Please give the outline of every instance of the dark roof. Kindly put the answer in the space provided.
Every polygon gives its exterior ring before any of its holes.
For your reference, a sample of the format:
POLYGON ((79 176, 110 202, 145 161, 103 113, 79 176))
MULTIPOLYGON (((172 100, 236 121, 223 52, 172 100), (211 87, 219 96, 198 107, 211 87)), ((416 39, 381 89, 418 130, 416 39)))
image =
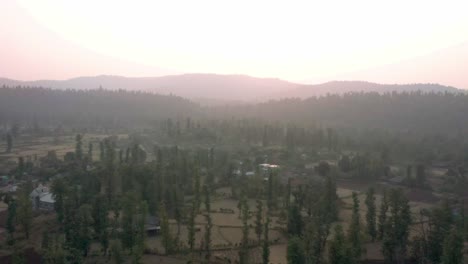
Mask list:
POLYGON ((397 176, 395 177, 394 177, 388 180, 389 182, 397 184, 400 184, 404 182, 405 178, 404 176, 397 176))
POLYGON ((158 217, 156 216, 147 216, 145 226, 146 230, 150 230, 159 229, 160 227, 160 221, 158 217))

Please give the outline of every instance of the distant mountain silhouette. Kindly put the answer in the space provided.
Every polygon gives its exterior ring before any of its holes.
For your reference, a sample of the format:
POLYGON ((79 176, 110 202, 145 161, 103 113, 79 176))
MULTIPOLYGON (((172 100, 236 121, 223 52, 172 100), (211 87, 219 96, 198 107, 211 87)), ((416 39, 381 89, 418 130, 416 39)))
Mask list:
POLYGON ((278 98, 291 97, 304 98, 329 94, 341 94, 351 92, 377 92, 381 93, 392 92, 409 92, 413 91, 430 92, 449 92, 453 93, 462 92, 464 91, 453 87, 436 84, 382 84, 360 81, 334 81, 315 85, 303 85, 293 90, 288 91, 284 93, 280 93, 272 96, 272 98, 278 98))
POLYGON ((391 83, 395 82, 402 83, 414 83, 423 80, 430 83, 441 83, 463 89, 468 89, 468 80, 466 72, 468 65, 468 42, 453 46, 426 54, 397 62, 391 64, 378 66, 354 72, 343 73, 327 77, 336 80, 363 80, 381 83, 391 83))
POLYGON ((393 91, 400 92, 418 91, 429 92, 459 92, 463 91, 456 88, 437 84, 410 84, 404 85, 390 84, 381 84, 358 81, 336 81, 315 85, 299 84, 272 78, 257 78, 244 75, 191 74, 171 75, 159 77, 128 77, 105 75, 90 77, 81 77, 65 80, 53 80, 19 81, 0 77, 0 85, 17 86, 44 87, 58 89, 96 89, 101 87, 105 89, 114 90, 121 89, 135 91, 144 91, 165 94, 172 94, 198 101, 204 104, 215 104, 238 103, 242 101, 260 101, 292 97, 304 98, 328 94, 341 94, 349 92, 389 92, 393 91))
POLYGON ((172 94, 188 98, 195 99, 201 98, 206 101, 208 99, 236 101, 243 100, 253 100, 267 96, 273 93, 278 93, 293 89, 300 85, 277 79, 271 78, 257 78, 244 75, 191 74, 183 74, 181 75, 171 75, 159 77, 128 77, 103 75, 92 77, 80 77, 67 80, 49 80, 27 81, 19 81, 8 79, 0 79, 0 85, 17 86, 28 86, 45 87, 57 89, 95 89, 100 87, 112 90, 120 89, 129 90, 137 90, 155 92, 163 94, 172 94))

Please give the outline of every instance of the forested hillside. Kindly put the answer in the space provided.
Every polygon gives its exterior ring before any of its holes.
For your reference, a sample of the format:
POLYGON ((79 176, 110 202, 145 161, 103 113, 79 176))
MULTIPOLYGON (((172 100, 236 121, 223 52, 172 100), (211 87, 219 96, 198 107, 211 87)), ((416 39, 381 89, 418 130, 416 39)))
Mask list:
POLYGON ((94 90, 83 91, 79 90, 56 90, 40 88, 0 88, 0 123, 27 123, 38 122, 44 125, 71 124, 75 126, 101 126, 106 124, 115 126, 122 125, 130 126, 136 124, 141 124, 141 121, 148 122, 164 118, 175 118, 179 116, 196 115, 199 111, 199 106, 181 97, 173 96, 159 95, 141 92, 94 90))
POLYGON ((442 132, 452 134, 463 132, 468 129, 468 122, 465 122, 468 115, 468 95, 451 93, 424 93, 420 92, 402 93, 350 93, 342 95, 330 95, 322 97, 313 97, 306 99, 285 99, 256 104, 247 104, 234 106, 202 107, 181 97, 161 95, 139 92, 96 90, 83 91, 71 90, 56 90, 40 88, 1 88, 0 93, 0 122, 4 124, 40 122, 44 124, 66 124, 96 126, 101 126, 105 124, 117 126, 149 125, 156 121, 169 119, 184 122, 187 117, 196 120, 206 119, 227 120, 231 118, 240 119, 257 119, 266 122, 278 122, 293 125, 339 128, 345 130, 367 130, 371 129, 429 134, 442 132))
POLYGON ((323 96, 329 94, 342 94, 354 92, 370 92, 387 93, 396 92, 400 93, 405 92, 416 92, 418 91, 426 93, 451 92, 452 93, 461 93, 464 91, 453 87, 436 84, 425 83, 405 84, 383 84, 360 81, 332 81, 321 84, 311 85, 303 85, 295 89, 274 96, 273 98, 308 98, 314 96, 323 96))
POLYGON ((219 117, 233 115, 243 117, 250 117, 261 118, 273 121, 283 121, 291 123, 302 123, 344 128, 361 129, 383 129, 397 131, 409 131, 429 133, 439 132, 455 133, 468 130, 468 123, 465 122, 468 115, 468 95, 449 93, 424 93, 420 92, 379 94, 380 93, 349 93, 342 95, 330 95, 322 97, 312 97, 304 100, 298 99, 287 99, 272 101, 265 103, 240 107, 228 107, 218 108, 212 113, 219 117))

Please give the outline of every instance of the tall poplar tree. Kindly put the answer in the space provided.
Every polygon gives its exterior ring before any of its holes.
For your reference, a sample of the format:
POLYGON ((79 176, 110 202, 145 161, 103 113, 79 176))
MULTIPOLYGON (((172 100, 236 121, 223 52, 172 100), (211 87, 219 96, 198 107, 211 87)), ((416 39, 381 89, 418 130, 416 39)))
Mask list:
POLYGON ((373 188, 369 188, 369 189, 366 194, 366 199, 365 201, 367 209, 366 215, 367 231, 368 234, 371 238, 372 242, 374 242, 377 236, 376 219, 376 212, 375 193, 373 188))
POLYGON ((76 143, 75 148, 75 153, 77 160, 82 160, 83 156, 82 143, 82 136, 81 134, 77 134, 75 138, 76 143))
POLYGON ((260 244, 261 242, 262 233, 263 229, 263 203, 259 200, 257 200, 256 203, 256 211, 255 228, 255 232, 257 236, 258 243, 260 244))
POLYGON ((378 221, 378 237, 379 239, 383 239, 387 217, 387 213, 389 205, 387 191, 384 191, 380 207, 378 221))
POLYGON ((329 264, 352 264, 352 256, 350 250, 349 245, 344 234, 343 229, 341 225, 336 225, 334 229, 334 235, 329 245, 328 256, 328 260, 329 264))
POLYGON ((249 208, 247 200, 245 196, 243 196, 241 205, 242 211, 242 221, 243 225, 242 230, 242 234, 241 247, 239 253, 239 264, 248 264, 249 262, 248 258, 249 254, 249 227, 248 223, 249 215, 249 208))
POLYGON ((204 185, 205 203, 206 212, 205 217, 206 221, 205 230, 204 242, 206 255, 205 256, 207 260, 208 261, 209 261, 211 257, 211 237, 212 221, 210 212, 211 210, 210 191, 207 185, 204 185))
POLYGON ((263 236, 262 255, 262 264, 269 264, 270 249, 269 248, 269 230, 270 218, 267 212, 267 215, 263 230, 263 236))
POLYGON ((362 252, 361 229, 361 225, 359 209, 360 205, 359 204, 359 199, 357 193, 353 192, 352 196, 353 202, 352 216, 351 221, 348 232, 348 238, 351 248, 351 255, 352 263, 359 263, 362 252))

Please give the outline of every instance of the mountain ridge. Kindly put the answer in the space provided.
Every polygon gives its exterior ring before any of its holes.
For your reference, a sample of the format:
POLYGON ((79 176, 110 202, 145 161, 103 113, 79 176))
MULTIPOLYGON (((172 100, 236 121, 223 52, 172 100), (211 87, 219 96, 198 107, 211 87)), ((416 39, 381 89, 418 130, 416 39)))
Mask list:
POLYGON ((194 100, 200 99, 206 102, 216 100, 226 103, 245 101, 264 101, 272 99, 291 98, 304 98, 329 94, 341 94, 351 92, 409 92, 413 91, 462 93, 466 91, 454 87, 431 83, 395 84, 383 84, 364 81, 332 81, 319 84, 306 84, 290 82, 276 78, 261 78, 238 74, 227 75, 203 73, 194 73, 190 74, 170 75, 155 77, 129 77, 114 75, 82 76, 64 80, 48 80, 22 81, 0 77, 0 85, 13 86, 45 87, 55 89, 67 89, 86 90, 102 88, 110 90, 116 90, 120 89, 134 91, 142 91, 163 94, 172 94, 194 100))

